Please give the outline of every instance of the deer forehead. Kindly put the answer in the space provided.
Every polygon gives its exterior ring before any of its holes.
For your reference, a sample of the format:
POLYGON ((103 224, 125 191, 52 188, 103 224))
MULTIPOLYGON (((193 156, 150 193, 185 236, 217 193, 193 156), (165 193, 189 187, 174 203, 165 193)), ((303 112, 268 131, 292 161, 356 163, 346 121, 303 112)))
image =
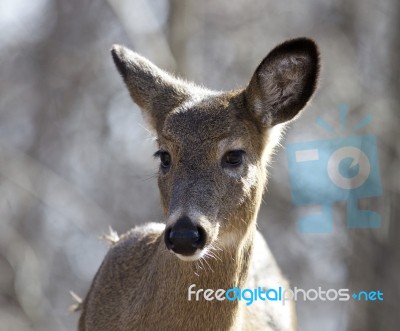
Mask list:
POLYGON ((173 144, 185 147, 186 146, 195 150, 202 147, 220 151, 227 148, 234 149, 244 148, 250 139, 250 131, 247 124, 238 118, 238 109, 232 106, 223 106, 209 102, 206 104, 202 104, 186 108, 178 109, 168 114, 165 120, 160 136, 164 138, 173 144))

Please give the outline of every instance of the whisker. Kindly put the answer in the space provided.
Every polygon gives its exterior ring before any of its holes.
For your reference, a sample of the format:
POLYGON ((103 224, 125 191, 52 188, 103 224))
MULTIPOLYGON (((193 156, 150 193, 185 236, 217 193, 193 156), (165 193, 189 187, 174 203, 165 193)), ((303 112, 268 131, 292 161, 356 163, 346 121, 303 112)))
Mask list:
POLYGON ((146 181, 157 177, 158 175, 158 173, 155 173, 150 176, 143 179, 142 180, 142 181, 146 181))
POLYGON ((204 257, 200 258, 203 259, 203 260, 207 265, 211 271, 212 272, 214 272, 210 265, 204 257))
POLYGON ((203 263, 203 258, 201 258, 198 260, 201 265, 203 268, 200 269, 204 270, 207 274, 205 267, 203 263))
POLYGON ((214 260, 220 260, 218 261, 223 262, 221 258, 215 253, 211 251, 208 253, 212 258, 216 259, 214 260))

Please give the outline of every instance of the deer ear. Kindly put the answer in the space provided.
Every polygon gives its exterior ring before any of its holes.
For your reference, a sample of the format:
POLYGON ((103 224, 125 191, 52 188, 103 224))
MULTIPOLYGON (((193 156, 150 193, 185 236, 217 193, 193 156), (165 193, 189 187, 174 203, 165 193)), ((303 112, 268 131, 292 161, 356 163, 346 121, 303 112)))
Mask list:
POLYGON ((170 74, 162 70, 145 58, 125 47, 118 45, 113 45, 111 52, 114 62, 126 85, 133 100, 144 112, 145 117, 149 122, 153 129, 160 130, 167 114, 186 100, 189 96, 189 86, 184 82, 176 78, 170 74))
POLYGON ((260 124, 266 127, 271 126, 288 121, 294 118, 306 104, 314 92, 316 87, 319 73, 319 52, 317 46, 314 41, 306 38, 298 38, 300 39, 289 40, 273 49, 261 63, 256 70, 248 86, 245 90, 245 96, 249 110, 253 113, 260 124))

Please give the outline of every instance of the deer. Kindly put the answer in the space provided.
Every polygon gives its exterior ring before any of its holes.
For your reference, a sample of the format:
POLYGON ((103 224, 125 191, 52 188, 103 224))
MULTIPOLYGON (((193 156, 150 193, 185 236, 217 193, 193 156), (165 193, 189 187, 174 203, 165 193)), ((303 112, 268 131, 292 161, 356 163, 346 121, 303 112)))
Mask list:
POLYGON ((299 116, 316 90, 320 68, 320 54, 315 41, 304 37, 288 40, 275 47, 259 64, 246 87, 230 91, 213 91, 186 81, 161 69, 145 58, 124 46, 114 45, 111 50, 112 58, 133 100, 141 109, 145 119, 155 134, 158 147, 155 157, 159 159, 158 184, 164 219, 162 223, 147 223, 135 227, 114 240, 94 278, 89 291, 82 303, 78 327, 79 331, 184 330, 297 330, 297 320, 294 303, 289 301, 284 305, 273 300, 258 301, 249 306, 242 300, 206 299, 206 289, 255 288, 288 288, 289 286, 264 238, 257 229, 257 218, 268 177, 267 169, 275 149, 288 123, 299 116), (188 292, 204 289, 204 296, 197 292, 196 297, 188 292))

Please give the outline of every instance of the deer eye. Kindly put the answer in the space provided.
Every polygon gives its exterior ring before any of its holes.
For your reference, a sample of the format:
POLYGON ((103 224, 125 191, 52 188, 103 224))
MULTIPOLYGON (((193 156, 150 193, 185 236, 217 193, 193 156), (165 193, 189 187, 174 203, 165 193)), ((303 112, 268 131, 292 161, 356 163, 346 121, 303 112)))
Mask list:
POLYGON ((222 166, 225 167, 236 167, 240 166, 243 162, 243 155, 246 153, 242 150, 232 150, 234 151, 230 151, 225 154, 222 159, 222 166))
POLYGON ((160 165, 163 170, 167 170, 170 168, 171 164, 171 157, 169 153, 165 151, 159 150, 161 151, 157 151, 154 155, 155 157, 159 157, 160 159, 160 165))

